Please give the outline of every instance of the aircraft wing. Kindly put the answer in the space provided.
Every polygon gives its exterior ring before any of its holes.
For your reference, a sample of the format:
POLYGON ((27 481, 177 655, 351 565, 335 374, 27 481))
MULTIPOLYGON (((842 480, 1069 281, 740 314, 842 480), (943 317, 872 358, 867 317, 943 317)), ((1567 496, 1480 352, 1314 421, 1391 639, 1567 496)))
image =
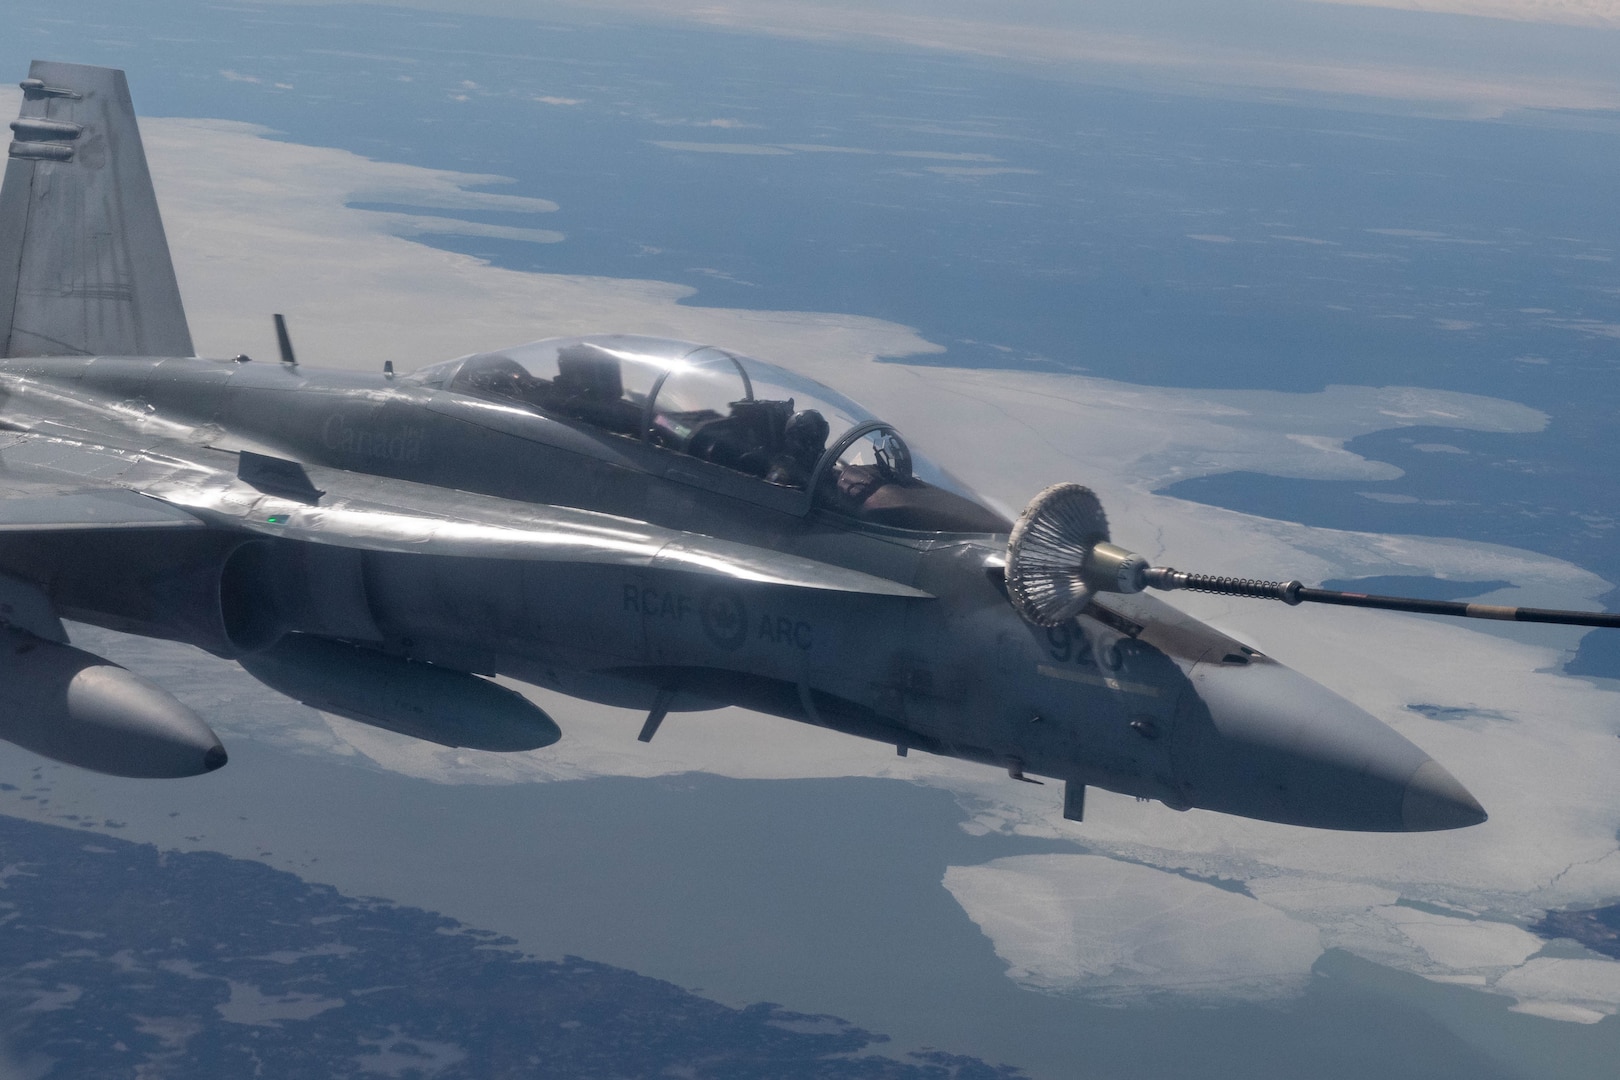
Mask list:
POLYGON ((7 402, 4 429, 0 429, 0 532, 209 526, 363 550, 668 569, 759 583, 860 594, 926 599, 931 594, 882 577, 762 547, 589 510, 516 501, 381 476, 313 466, 250 451, 228 450, 170 437, 151 422, 76 415, 72 395, 22 394, 20 384, 7 402))
POLYGON ((130 452, 101 447, 91 453, 60 439, 35 440, 16 432, 0 435, 0 534, 43 533, 96 529, 109 530, 167 528, 204 528, 207 524, 197 516, 108 481, 113 465, 130 452))
POLYGON ((59 532, 63 531, 202 528, 206 522, 181 509, 125 489, 80 487, 76 490, 51 490, 52 485, 16 485, 10 476, 0 477, 0 534, 59 532))
POLYGON ((245 452, 236 476, 177 474, 140 488, 148 495, 209 522, 258 534, 374 551, 561 562, 681 571, 763 584, 903 598, 932 598, 930 594, 894 580, 774 550, 589 510, 520 502, 366 474, 311 467, 245 452))
POLYGON ((246 451, 233 452, 168 440, 108 445, 52 427, 53 434, 13 432, 0 436, 0 531, 211 527, 364 550, 674 570, 764 584, 902 598, 930 598, 930 594, 890 579, 766 548, 583 509, 522 502, 385 477, 313 466, 246 451))

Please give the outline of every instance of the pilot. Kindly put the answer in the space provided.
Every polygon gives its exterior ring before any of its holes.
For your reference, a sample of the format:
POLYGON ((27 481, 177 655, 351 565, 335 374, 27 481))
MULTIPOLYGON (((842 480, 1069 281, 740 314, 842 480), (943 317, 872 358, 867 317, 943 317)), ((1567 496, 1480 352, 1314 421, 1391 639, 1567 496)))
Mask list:
POLYGON ((626 398, 621 359, 610 351, 586 342, 577 342, 560 348, 557 355, 557 374, 551 382, 552 398, 549 407, 580 420, 616 433, 640 438, 643 407, 626 398))
POLYGON ((787 420, 782 432, 782 450, 772 457, 771 466, 765 477, 769 483, 804 489, 822 455, 830 432, 830 426, 819 410, 807 409, 796 412, 787 420))

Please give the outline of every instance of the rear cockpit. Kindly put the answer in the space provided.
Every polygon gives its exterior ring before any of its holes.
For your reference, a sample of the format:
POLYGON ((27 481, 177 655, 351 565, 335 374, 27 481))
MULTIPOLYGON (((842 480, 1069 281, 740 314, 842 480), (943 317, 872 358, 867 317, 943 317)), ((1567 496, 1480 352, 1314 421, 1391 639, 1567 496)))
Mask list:
MULTIPOLYGON (((817 510, 892 528, 939 532, 1006 532, 1011 525, 953 478, 910 450, 898 431, 834 391, 778 367, 721 348, 628 334, 549 339, 491 353, 477 354, 421 370, 408 378, 427 387, 520 405, 560 420, 611 434, 744 477, 782 493, 801 491, 803 512, 817 510)), ((702 468, 679 473, 677 479, 702 484, 702 468)))

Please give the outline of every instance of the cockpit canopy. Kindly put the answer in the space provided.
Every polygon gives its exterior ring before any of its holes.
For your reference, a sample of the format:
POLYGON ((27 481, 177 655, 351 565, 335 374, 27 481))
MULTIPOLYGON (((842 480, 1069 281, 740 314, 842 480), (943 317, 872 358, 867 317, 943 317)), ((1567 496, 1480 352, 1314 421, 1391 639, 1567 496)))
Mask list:
POLYGON ((897 431, 833 390, 773 365, 711 346, 629 334, 549 339, 432 366, 410 376, 415 381, 454 392, 507 401, 709 463, 777 487, 805 491, 816 508, 878 524, 931 531, 1005 532, 1011 525, 942 470, 912 453, 897 431))

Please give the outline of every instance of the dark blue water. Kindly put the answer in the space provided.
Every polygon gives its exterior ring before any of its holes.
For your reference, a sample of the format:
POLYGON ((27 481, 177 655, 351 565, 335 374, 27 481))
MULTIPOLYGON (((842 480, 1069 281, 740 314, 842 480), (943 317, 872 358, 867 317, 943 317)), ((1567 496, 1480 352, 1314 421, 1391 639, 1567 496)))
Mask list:
MULTIPOLYGON (((1318 524, 1501 542, 1564 557, 1620 582, 1620 555, 1611 535, 1620 469, 1620 216, 1613 201, 1620 137, 1545 126, 1427 119, 1117 90, 1026 76, 945 54, 871 50, 688 28, 587 20, 558 24, 355 7, 224 9, 183 0, 159 6, 76 0, 11 16, 0 62, 20 73, 31 54, 126 66, 144 113, 219 116, 270 125, 295 142, 336 146, 390 161, 512 176, 499 190, 554 199, 562 209, 545 216, 464 214, 469 219, 561 229, 567 240, 545 245, 454 236, 424 241, 517 269, 652 278, 692 284, 695 304, 840 311, 899 320, 948 347, 930 363, 1076 370, 1142 384, 1311 391, 1331 383, 1417 385, 1499 396, 1544 409, 1553 419, 1543 434, 1378 433, 1357 441, 1357 451, 1409 470, 1400 481, 1359 486, 1234 475, 1174 487, 1178 496, 1318 524), (657 141, 840 146, 871 152, 743 155, 669 151, 657 141), (1412 443, 1458 444, 1467 455, 1421 454, 1412 443), (1369 488, 1418 500, 1398 505, 1356 496, 1369 488), (933 172, 967 167, 1020 170, 986 175, 933 172)), ((1620 673, 1620 649, 1589 638, 1575 669, 1620 673)))
POLYGON ((1610 905, 1602 908, 1548 912, 1544 918, 1530 927, 1532 931, 1549 938, 1569 938, 1577 941, 1594 951, 1620 960, 1620 905, 1610 905))

